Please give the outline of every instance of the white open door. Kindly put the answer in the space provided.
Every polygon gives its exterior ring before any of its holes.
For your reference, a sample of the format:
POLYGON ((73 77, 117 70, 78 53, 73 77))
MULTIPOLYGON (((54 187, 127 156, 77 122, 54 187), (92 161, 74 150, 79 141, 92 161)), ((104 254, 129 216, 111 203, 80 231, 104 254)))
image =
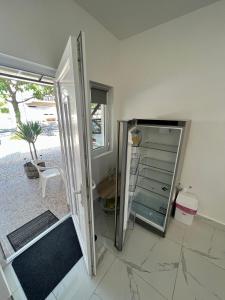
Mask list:
POLYGON ((60 62, 56 75, 57 105, 62 147, 62 153, 64 161, 67 196, 68 201, 77 234, 79 239, 87 269, 89 274, 92 275, 96 273, 94 238, 93 203, 93 195, 92 191, 94 187, 92 182, 91 159, 90 119, 90 111, 88 85, 86 77, 84 34, 81 32, 77 39, 74 37, 70 37, 60 62))

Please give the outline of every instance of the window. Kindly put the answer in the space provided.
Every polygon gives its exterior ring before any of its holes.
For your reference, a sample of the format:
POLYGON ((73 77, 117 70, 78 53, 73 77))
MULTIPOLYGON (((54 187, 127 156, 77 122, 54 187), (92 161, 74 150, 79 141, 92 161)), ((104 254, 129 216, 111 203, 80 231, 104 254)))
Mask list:
POLYGON ((110 104, 110 93, 111 89, 104 85, 96 83, 91 82, 91 115, 92 137, 92 150, 97 154, 101 154, 110 150, 110 125, 111 121, 110 104))

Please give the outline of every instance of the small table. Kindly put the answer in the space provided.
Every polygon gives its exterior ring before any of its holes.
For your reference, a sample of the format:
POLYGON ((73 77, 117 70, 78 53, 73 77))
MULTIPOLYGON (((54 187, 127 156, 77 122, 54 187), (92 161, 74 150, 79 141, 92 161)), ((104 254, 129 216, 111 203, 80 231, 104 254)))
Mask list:
POLYGON ((107 177, 102 180, 97 186, 97 190, 99 195, 102 200, 102 207, 105 212, 111 212, 115 210, 115 202, 116 184, 116 177, 115 175, 113 176, 107 177))

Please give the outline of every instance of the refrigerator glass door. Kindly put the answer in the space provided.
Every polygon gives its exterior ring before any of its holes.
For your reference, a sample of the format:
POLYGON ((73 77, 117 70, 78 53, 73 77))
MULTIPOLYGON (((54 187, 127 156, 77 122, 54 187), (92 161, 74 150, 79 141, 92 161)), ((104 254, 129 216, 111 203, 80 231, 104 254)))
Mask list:
POLYGON ((115 244, 118 249, 122 250, 126 235, 127 229, 133 227, 134 220, 139 220, 153 227, 164 234, 166 229, 167 221, 174 193, 175 181, 183 129, 182 127, 170 127, 154 125, 137 125, 131 122, 119 122, 118 137, 118 159, 117 176, 118 180, 117 184, 118 190, 116 217, 116 229, 115 244))
MULTIPOLYGON (((141 125, 136 127, 141 137, 139 144, 132 144, 131 159, 131 166, 129 178, 129 201, 131 204, 131 212, 134 216, 151 225, 163 232, 165 229, 169 206, 173 191, 173 187, 178 156, 181 138, 182 129, 156 126, 145 126, 141 125)), ((132 135, 132 130, 128 133, 132 135)))
POLYGON ((130 125, 126 122, 120 121, 122 122, 118 122, 118 140, 117 161, 116 176, 117 180, 116 187, 116 195, 115 218, 115 223, 116 227, 115 234, 115 246, 118 250, 122 250, 126 235, 130 213, 131 206, 129 200, 130 200, 129 195, 129 184, 126 183, 129 182, 131 165, 132 161, 131 160, 132 147, 128 140, 128 133, 130 125))

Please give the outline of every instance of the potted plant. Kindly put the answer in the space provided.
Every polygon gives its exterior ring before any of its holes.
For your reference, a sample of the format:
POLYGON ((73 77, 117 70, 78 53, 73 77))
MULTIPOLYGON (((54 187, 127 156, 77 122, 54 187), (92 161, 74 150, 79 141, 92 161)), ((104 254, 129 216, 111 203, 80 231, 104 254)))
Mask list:
MULTIPOLYGON (((39 122, 35 122, 29 121, 31 122, 23 123, 19 123, 17 129, 16 134, 19 138, 24 140, 28 143, 32 161, 33 160, 38 160, 38 157, 35 145, 35 143, 38 137, 42 132, 42 128, 39 122)), ((38 171, 34 165, 29 161, 24 164, 24 169, 27 176, 30 179, 39 177, 38 171)), ((45 162, 40 161, 37 165, 44 166, 45 166, 45 162)))

